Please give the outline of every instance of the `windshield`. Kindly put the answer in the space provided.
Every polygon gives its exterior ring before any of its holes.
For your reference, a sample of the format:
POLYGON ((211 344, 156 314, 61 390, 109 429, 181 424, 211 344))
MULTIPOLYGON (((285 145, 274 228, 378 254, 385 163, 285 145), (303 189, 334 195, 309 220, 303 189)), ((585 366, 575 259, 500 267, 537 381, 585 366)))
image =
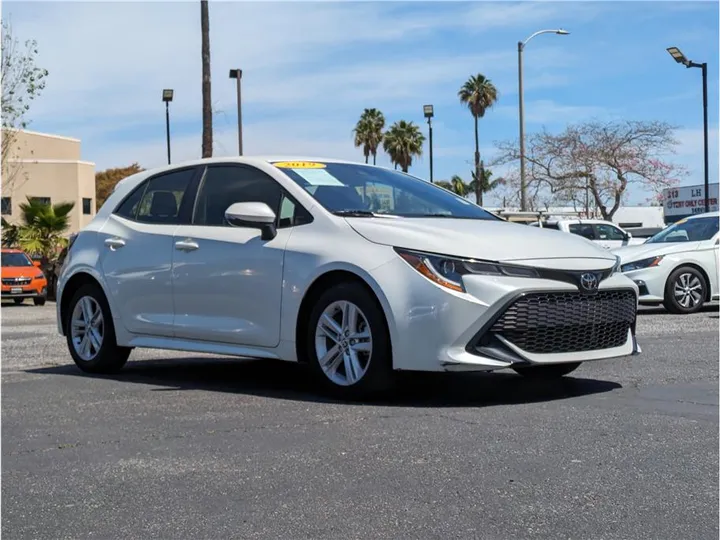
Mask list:
POLYGON ((705 217, 682 220, 656 234, 647 240, 646 243, 663 243, 694 242, 708 240, 718 233, 719 227, 719 221, 717 217, 705 217))
POLYGON ((32 266, 32 261, 23 253, 1 253, 1 267, 25 267, 32 266))
POLYGON ((404 173, 366 165, 338 163, 298 162, 276 162, 275 165, 309 193, 324 207, 333 213, 360 217, 378 215, 405 217, 440 217, 465 219, 500 220, 470 201, 434 185, 404 173))

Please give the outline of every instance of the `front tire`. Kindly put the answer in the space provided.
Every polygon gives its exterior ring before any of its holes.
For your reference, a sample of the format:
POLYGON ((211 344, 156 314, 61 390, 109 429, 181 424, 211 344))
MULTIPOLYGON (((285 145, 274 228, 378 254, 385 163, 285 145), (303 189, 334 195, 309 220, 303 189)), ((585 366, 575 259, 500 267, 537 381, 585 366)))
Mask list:
POLYGON ((377 394, 392 387, 392 357, 389 334, 383 311, 365 287, 357 283, 348 282, 335 285, 322 294, 316 302, 311 312, 306 337, 308 361, 317 378, 328 392, 343 399, 359 399, 377 394))
POLYGON ((35 306, 44 306, 46 302, 46 298, 43 297, 33 298, 33 302, 35 306))
POLYGON ((13 299, 15 304, 18 305, 22 304, 24 302, 24 298, 15 298, 13 299))
POLYGON ((89 373, 113 373, 119 371, 127 362, 131 349, 117 346, 110 308, 102 289, 97 284, 87 284, 80 287, 73 296, 68 307, 66 318, 66 337, 69 351, 76 365, 83 371, 89 373))
POLYGON ((512 369, 517 373, 527 378, 546 379, 554 379, 562 377, 576 370, 581 364, 581 362, 575 362, 571 363, 517 367, 512 369))
POLYGON ((687 267, 681 267, 672 272, 668 278, 665 289, 665 296, 663 304, 668 311, 675 314, 689 314, 694 313, 702 309, 705 301, 707 286, 705 279, 701 272, 694 268, 685 266, 687 267))

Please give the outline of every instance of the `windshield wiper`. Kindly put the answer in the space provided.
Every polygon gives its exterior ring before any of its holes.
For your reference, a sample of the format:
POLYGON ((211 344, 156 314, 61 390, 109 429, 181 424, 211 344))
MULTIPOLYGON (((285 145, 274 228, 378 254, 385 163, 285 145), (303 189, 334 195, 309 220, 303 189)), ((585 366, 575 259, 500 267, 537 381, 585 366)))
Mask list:
POLYGON ((339 210, 331 212, 336 216, 354 217, 376 217, 376 214, 370 211, 366 210, 339 210))

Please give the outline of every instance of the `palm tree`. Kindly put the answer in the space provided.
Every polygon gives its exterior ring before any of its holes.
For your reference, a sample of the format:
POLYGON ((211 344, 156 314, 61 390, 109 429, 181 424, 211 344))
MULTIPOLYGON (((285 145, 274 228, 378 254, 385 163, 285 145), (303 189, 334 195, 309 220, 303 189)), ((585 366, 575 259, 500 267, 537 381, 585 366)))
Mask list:
POLYGON ((469 184, 470 191, 480 192, 481 195, 492 191, 500 185, 505 185, 506 181, 502 176, 494 180, 491 179, 493 175, 492 171, 481 166, 481 181, 479 187, 476 180, 477 176, 473 171, 472 176, 473 180, 469 184))
POLYGON ((390 156, 392 162, 396 168, 399 166, 403 172, 407 172, 412 163, 413 157, 418 157, 422 155, 422 150, 425 137, 418 126, 412 122, 408 122, 401 120, 394 123, 384 135, 383 144, 384 151, 390 156))
POLYGON ((369 155, 373 155, 373 165, 376 165, 376 159, 377 151, 383 139, 383 131, 385 124, 385 119, 383 113, 377 109, 373 108, 365 108, 353 131, 355 139, 354 143, 356 147, 363 147, 363 151, 365 158, 365 163, 368 163, 369 155))
POLYGON ((74 207, 75 202, 63 202, 50 205, 39 201, 31 197, 27 197, 28 202, 20 204, 21 214, 21 224, 18 230, 17 243, 20 248, 29 254, 38 255, 42 258, 44 263, 53 258, 58 247, 64 246, 67 241, 62 235, 68 228, 70 224, 70 213, 74 207))
POLYGON ((213 147, 213 138, 212 117, 211 94, 210 52, 208 0, 201 0, 201 45, 202 67, 202 158, 212 157, 213 147))
MULTIPOLYGON (((458 96, 461 102, 468 107, 474 119, 475 135, 475 175, 480 178, 480 161, 479 142, 478 119, 484 117, 486 111, 494 105, 498 98, 498 94, 497 90, 490 80, 483 75, 479 73, 470 77, 464 84, 458 92, 458 96)), ((482 191, 476 188, 476 201, 478 205, 482 205, 482 191)))

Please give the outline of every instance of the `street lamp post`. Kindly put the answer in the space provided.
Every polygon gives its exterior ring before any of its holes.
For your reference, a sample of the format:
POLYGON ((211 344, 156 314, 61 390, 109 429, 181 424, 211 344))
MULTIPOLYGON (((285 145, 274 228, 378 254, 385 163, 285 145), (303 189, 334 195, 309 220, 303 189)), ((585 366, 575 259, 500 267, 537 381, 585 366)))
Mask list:
POLYGON ((430 171, 430 182, 433 183, 433 144, 432 125, 431 121, 434 115, 434 109, 433 105, 424 105, 423 108, 424 115, 427 120, 429 128, 429 149, 430 171))
POLYGON ((522 54, 526 44, 537 35, 548 33, 552 33, 560 35, 569 35, 568 31, 561 29, 549 29, 535 32, 524 41, 518 41, 518 81, 519 103, 519 133, 520 155, 521 203, 521 211, 526 211, 526 188, 525 165, 524 117, 523 80, 523 73, 522 54))
POLYGON ((704 132, 704 190, 705 194, 704 199, 705 212, 709 212, 709 176, 708 157, 709 153, 708 132, 708 115, 707 92, 707 63, 696 63, 691 61, 676 47, 670 47, 666 49, 675 61, 684 65, 688 68, 701 68, 702 72, 703 96, 703 110, 704 132))
POLYGON ((164 89, 162 93, 162 101, 165 102, 166 108, 166 130, 167 150, 167 154, 168 164, 172 163, 171 162, 170 135, 169 110, 169 104, 173 99, 174 91, 171 89, 164 89))
POLYGON ((231 69, 229 72, 229 77, 232 79, 236 79, 237 83, 237 105, 238 113, 237 111, 238 119, 238 147, 239 155, 242 156, 243 154, 242 122, 242 110, 241 87, 242 69, 231 69))

